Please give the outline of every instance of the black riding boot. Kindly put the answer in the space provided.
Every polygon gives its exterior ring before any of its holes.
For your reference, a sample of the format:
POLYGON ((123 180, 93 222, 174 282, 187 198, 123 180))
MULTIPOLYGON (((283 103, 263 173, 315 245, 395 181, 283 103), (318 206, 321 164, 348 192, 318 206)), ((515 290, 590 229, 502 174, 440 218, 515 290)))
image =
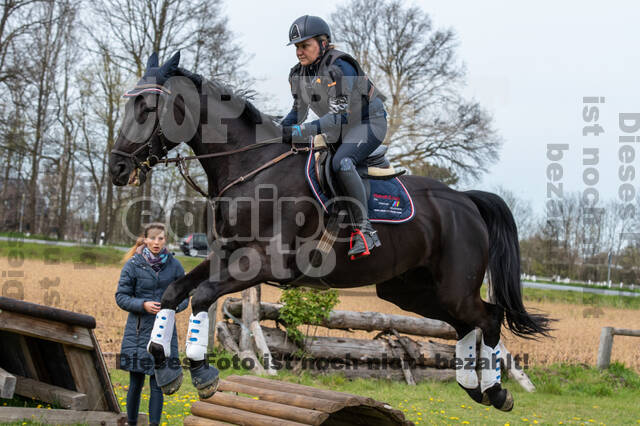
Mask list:
POLYGON ((347 169, 340 169, 338 172, 341 184, 345 191, 346 195, 355 199, 358 203, 349 203, 349 207, 354 223, 354 228, 351 237, 351 246, 348 254, 353 260, 370 254, 370 250, 381 245, 377 233, 372 226, 368 217, 368 206, 366 192, 364 185, 361 178, 358 174, 354 165, 347 169))

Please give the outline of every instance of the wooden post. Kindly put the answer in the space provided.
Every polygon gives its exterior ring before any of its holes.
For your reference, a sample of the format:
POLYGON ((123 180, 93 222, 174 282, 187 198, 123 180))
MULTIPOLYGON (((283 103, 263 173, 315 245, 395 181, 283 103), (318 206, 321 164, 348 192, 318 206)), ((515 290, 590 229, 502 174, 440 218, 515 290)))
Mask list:
POLYGON ((8 372, 1 368, 0 369, 0 398, 10 399, 13 398, 14 393, 16 385, 16 377, 8 372))
POLYGON ((240 350, 236 342, 231 334, 229 330, 226 322, 223 321, 217 324, 218 332, 218 338, 224 349, 232 353, 239 354, 240 350))
POLYGON ((528 392, 534 392, 536 388, 527 375, 524 371, 523 365, 518 368, 514 359, 510 354, 503 343, 501 343, 501 354, 500 358, 501 358, 505 366, 510 377, 517 381, 522 387, 522 388, 528 392))
POLYGON ((251 336, 250 327, 252 322, 259 319, 256 314, 257 307, 256 302, 257 294, 254 288, 250 288, 242 291, 242 322, 243 326, 241 329, 241 335, 239 341, 239 347, 241 351, 246 351, 248 350, 253 351, 253 340, 251 336))
POLYGON ((600 341, 599 346, 597 360, 597 367, 601 369, 605 369, 609 366, 611 357, 611 353, 613 341, 613 327, 603 327, 601 331, 600 341))
POLYGON ((217 310, 218 302, 216 301, 208 308, 209 328, 208 345, 207 352, 209 353, 214 353, 215 339, 216 330, 217 310))
POLYGON ((251 330, 251 323, 259 321, 259 303, 257 291, 256 287, 251 287, 242 292, 243 299, 242 303, 243 309, 241 333, 240 335, 239 344, 240 354, 241 358, 249 358, 253 360, 254 366, 253 371, 259 374, 264 374, 265 371, 257 357, 254 347, 254 341, 251 330))

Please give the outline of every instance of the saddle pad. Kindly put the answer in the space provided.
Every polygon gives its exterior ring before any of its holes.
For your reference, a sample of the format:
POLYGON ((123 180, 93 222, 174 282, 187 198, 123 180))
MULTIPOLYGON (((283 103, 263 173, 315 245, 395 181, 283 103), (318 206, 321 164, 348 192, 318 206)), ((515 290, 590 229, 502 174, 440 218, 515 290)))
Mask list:
MULTIPOLYGON (((408 222, 414 217, 414 207, 412 199, 407 190, 398 177, 388 180, 368 179, 371 188, 368 203, 369 218, 371 222, 396 224, 408 222)), ((325 212, 329 213, 328 206, 330 203, 330 195, 323 192, 318 182, 313 159, 314 152, 310 151, 305 168, 305 173, 306 179, 314 196, 322 206, 325 212)))

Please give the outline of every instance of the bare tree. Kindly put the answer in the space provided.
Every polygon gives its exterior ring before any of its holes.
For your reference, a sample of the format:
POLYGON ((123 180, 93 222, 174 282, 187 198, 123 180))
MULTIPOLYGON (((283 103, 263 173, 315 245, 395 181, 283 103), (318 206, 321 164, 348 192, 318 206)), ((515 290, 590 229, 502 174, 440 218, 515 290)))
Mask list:
POLYGON ((38 232, 36 217, 38 197, 38 182, 40 161, 44 158, 43 149, 47 133, 55 119, 55 115, 51 114, 50 108, 55 89, 56 79, 60 64, 59 56, 67 39, 67 35, 74 18, 75 4, 71 1, 65 0, 42 2, 42 6, 38 11, 41 24, 34 28, 30 35, 25 54, 26 65, 22 75, 28 83, 26 114, 28 118, 28 124, 31 128, 32 136, 29 146, 30 166, 28 197, 29 201, 26 216, 29 231, 38 232))
POLYGON ((391 147, 390 159, 412 170, 420 170, 425 162, 449 170, 463 178, 477 179, 497 157, 501 141, 492 125, 492 118, 477 102, 465 100, 460 93, 465 81, 465 67, 456 56, 457 42, 454 30, 435 30, 428 14, 416 6, 404 7, 402 0, 385 0, 378 2, 368 2, 364 0, 353 0, 337 8, 331 16, 336 41, 345 43, 346 49, 353 54, 387 97, 388 131, 385 143, 391 147))
POLYGON ((500 185, 494 189, 494 192, 501 196, 507 204, 513 215, 518 228, 519 239, 528 239, 535 231, 535 223, 536 219, 530 201, 520 197, 512 191, 500 185))

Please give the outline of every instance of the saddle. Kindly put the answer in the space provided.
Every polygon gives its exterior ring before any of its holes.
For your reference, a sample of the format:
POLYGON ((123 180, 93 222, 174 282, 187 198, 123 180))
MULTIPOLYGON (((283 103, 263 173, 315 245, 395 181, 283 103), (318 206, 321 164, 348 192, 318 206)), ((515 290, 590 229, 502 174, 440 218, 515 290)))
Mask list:
MULTIPOLYGON (((325 193, 331 196, 337 196, 335 181, 331 167, 333 154, 327 143, 324 133, 314 136, 313 145, 316 178, 321 190, 325 193)), ((387 180, 397 177, 405 173, 405 171, 397 172, 385 156, 388 148, 384 145, 379 145, 366 159, 365 164, 360 165, 356 165, 356 170, 363 180, 368 196, 371 188, 367 181, 368 179, 387 180)))

